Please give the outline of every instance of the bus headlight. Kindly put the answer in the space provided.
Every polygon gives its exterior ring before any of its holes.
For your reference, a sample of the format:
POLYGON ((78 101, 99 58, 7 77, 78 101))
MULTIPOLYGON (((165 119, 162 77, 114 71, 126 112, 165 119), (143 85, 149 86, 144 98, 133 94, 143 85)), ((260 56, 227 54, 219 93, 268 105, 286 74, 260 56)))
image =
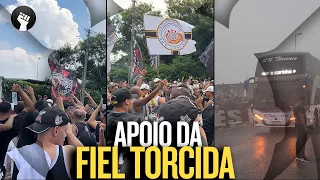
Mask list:
POLYGON ((262 116, 258 114, 254 114, 254 116, 260 120, 263 120, 263 117, 262 116))
POLYGON ((289 120, 291 121, 295 121, 295 117, 296 116, 292 115, 289 120))

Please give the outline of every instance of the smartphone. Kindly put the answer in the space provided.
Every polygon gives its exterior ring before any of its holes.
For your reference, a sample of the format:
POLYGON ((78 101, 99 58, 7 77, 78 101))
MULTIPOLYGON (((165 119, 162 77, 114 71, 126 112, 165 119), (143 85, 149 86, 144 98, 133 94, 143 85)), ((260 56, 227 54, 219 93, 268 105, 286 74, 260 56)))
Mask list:
POLYGON ((18 104, 17 93, 16 92, 12 92, 12 103, 13 105, 17 105, 18 104))
POLYGON ((106 94, 102 94, 103 102, 103 104, 107 104, 107 98, 106 94))

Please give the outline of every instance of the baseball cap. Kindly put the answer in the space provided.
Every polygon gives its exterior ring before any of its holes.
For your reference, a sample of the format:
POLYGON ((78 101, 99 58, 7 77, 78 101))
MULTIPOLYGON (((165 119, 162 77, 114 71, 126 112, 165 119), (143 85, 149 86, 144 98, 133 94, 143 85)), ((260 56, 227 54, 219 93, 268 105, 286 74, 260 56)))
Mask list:
POLYGON ((112 94, 111 101, 113 105, 115 105, 123 102, 128 99, 132 99, 131 97, 131 93, 129 92, 130 91, 124 88, 122 88, 117 90, 112 94))
POLYGON ((170 94, 170 99, 175 99, 180 96, 186 96, 190 98, 192 98, 192 95, 188 89, 184 87, 179 87, 173 90, 172 91, 170 94))
POLYGON ((189 123, 189 124, 194 122, 198 116, 199 112, 196 106, 187 98, 177 98, 179 99, 174 99, 167 102, 159 106, 158 107, 155 111, 155 112, 158 116, 159 117, 163 117, 163 120, 167 121, 174 124, 179 121, 184 121, 189 123))
POLYGON ((51 128, 58 126, 63 126, 68 124, 69 122, 69 120, 65 112, 56 107, 46 107, 48 108, 44 108, 39 114, 32 125, 25 127, 35 133, 39 134, 44 132, 51 128))
POLYGON ((158 78, 155 78, 153 82, 156 83, 162 80, 158 78))
POLYGON ((146 84, 142 84, 140 89, 143 90, 150 90, 150 86, 146 84))
POLYGON ((209 86, 205 91, 206 92, 214 92, 214 87, 213 86, 209 86))
POLYGON ((50 99, 45 100, 49 103, 53 104, 53 100, 51 99, 50 99))

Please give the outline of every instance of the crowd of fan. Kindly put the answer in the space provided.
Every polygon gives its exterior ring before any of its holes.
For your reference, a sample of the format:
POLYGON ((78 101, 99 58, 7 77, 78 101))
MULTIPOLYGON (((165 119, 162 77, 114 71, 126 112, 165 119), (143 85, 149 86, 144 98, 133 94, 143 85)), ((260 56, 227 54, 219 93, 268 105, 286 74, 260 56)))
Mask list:
MULTIPOLYGON (((106 137, 107 145, 113 146, 116 132, 117 123, 121 121, 125 124, 129 121, 135 121, 139 123, 143 121, 148 121, 152 122, 157 121, 168 121, 172 126, 173 136, 181 136, 174 130, 178 121, 188 122, 191 127, 194 122, 199 123, 202 142, 200 146, 214 146, 214 90, 213 81, 200 82, 190 77, 183 83, 175 81, 172 83, 168 83, 167 80, 163 80, 156 78, 152 83, 143 83, 146 72, 147 71, 143 70, 135 86, 129 87, 125 81, 119 84, 115 83, 110 83, 108 88, 107 99, 107 124, 106 137)), ((129 157, 124 156, 123 164, 121 170, 119 171, 128 173, 128 165, 125 164, 134 164, 134 160, 129 157)), ((177 147, 176 138, 173 137, 171 147, 177 147)), ((127 148, 118 147, 120 152, 128 152, 127 148)), ((132 146, 139 146, 139 141, 137 140, 135 145, 133 142, 132 146)), ((129 172, 134 173, 132 169, 129 172)))
POLYGON ((144 77, 146 74, 146 69, 140 72, 140 76, 135 86, 131 87, 125 81, 118 83, 110 83, 108 87, 107 98, 107 114, 111 113, 114 109, 114 107, 121 106, 126 99, 129 98, 131 103, 127 112, 131 114, 139 116, 143 120, 150 120, 150 116, 156 114, 160 106, 168 106, 175 99, 179 99, 183 98, 188 100, 192 104, 200 118, 200 123, 207 134, 208 141, 211 146, 213 143, 213 118, 214 96, 214 90, 213 81, 207 80, 202 81, 194 80, 192 76, 183 83, 176 81, 170 83, 166 80, 162 80, 159 78, 155 78, 152 82, 144 83, 144 77), (131 94, 126 94, 126 90, 131 94))
MULTIPOLYGON (((125 123, 129 121, 169 121, 173 126, 179 121, 184 121, 190 123, 199 122, 202 142, 202 146, 208 145, 213 146, 214 114, 214 92, 213 81, 198 82, 191 77, 183 83, 176 81, 169 83, 156 77, 152 83, 143 83, 146 71, 143 70, 135 86, 130 87, 124 82, 120 84, 110 83, 107 92, 107 100, 104 106, 102 97, 98 105, 92 98, 89 93, 85 93, 90 103, 85 105, 81 103, 77 97, 73 96, 66 100, 59 93, 59 81, 54 89, 54 94, 52 98, 38 96, 38 101, 31 86, 24 90, 17 84, 13 84, 12 91, 16 92, 21 100, 16 105, 0 98, 0 179, 71 179, 71 172, 76 167, 72 167, 72 160, 76 147, 83 146, 113 146, 118 121, 122 121, 125 123)), ((120 148, 119 152, 125 152, 128 148, 120 148)), ((177 146, 173 142, 172 146, 177 146)))
POLYGON ((92 146, 105 145, 104 133, 106 129, 106 110, 103 106, 103 100, 98 104, 92 99, 89 93, 85 93, 90 103, 84 106, 74 95, 67 100, 62 98, 59 92, 59 82, 55 89, 54 98, 48 99, 46 95, 42 97, 39 95, 37 100, 32 88, 28 86, 27 90, 23 90, 18 84, 13 84, 12 91, 16 92, 21 100, 15 105, 6 100, 0 99, 0 174, 0 179, 71 179, 72 157, 76 147, 81 146, 92 146))

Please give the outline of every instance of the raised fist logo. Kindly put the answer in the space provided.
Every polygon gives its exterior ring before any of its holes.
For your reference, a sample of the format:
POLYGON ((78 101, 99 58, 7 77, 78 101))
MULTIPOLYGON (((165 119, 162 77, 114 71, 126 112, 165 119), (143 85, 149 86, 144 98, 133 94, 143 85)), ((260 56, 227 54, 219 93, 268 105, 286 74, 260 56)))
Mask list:
POLYGON ((17 19, 19 21, 20 25, 20 26, 19 30, 22 31, 27 31, 27 26, 29 22, 30 18, 30 16, 25 14, 21 12, 20 13, 17 19))
POLYGON ((36 16, 34 12, 30 7, 26 6, 22 6, 18 7, 12 12, 11 19, 13 26, 20 31, 26 31, 30 29, 34 26, 36 20, 36 16))

